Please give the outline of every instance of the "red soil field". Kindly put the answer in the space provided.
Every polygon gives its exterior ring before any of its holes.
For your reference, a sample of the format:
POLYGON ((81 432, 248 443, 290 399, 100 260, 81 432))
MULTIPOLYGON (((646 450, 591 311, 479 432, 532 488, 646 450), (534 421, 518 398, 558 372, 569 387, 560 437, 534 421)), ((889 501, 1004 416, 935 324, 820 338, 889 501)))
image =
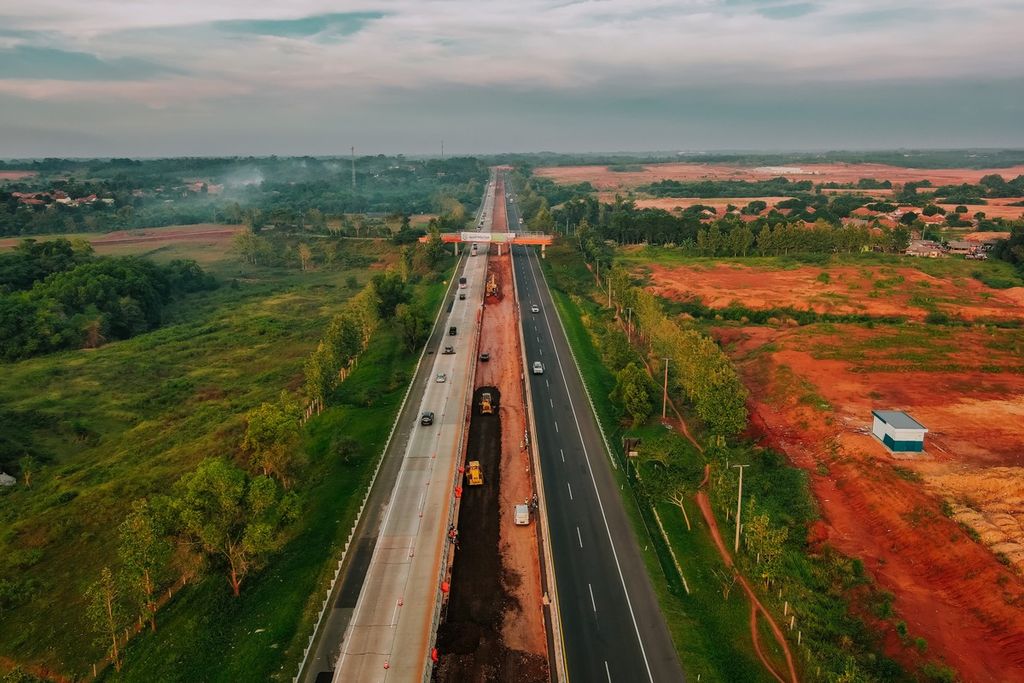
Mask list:
POLYGON ((59 238, 73 239, 78 238, 84 239, 101 251, 100 247, 107 246, 155 242, 177 242, 195 240, 217 241, 230 239, 240 230, 240 226, 217 224, 197 224, 186 226, 175 226, 119 231, 101 234, 92 233, 53 235, 29 235, 0 239, 0 249, 12 248, 25 239, 35 239, 40 241, 59 238))
POLYGON ((900 315, 923 321, 929 310, 914 301, 927 300, 938 309, 967 319, 1024 317, 1024 287, 995 290, 972 278, 938 278, 913 268, 830 266, 824 269, 810 266, 784 270, 767 270, 732 264, 718 264, 708 267, 686 266, 665 266, 649 264, 651 291, 667 298, 681 300, 697 296, 709 307, 724 307, 735 301, 751 309, 786 307, 823 313, 845 314, 900 315), (828 274, 828 283, 817 280, 824 271, 828 274))
POLYGON ((5 181, 18 180, 36 176, 38 172, 32 171, 20 171, 14 170, 12 171, 0 171, 0 181, 5 181))
POLYGON ((903 168, 880 164, 808 164, 778 167, 758 167, 722 164, 667 163, 646 165, 642 171, 618 172, 610 171, 607 166, 574 166, 537 168, 534 173, 561 183, 591 182, 598 190, 624 189, 662 180, 764 180, 781 175, 792 180, 810 180, 817 184, 829 182, 854 183, 863 177, 900 183, 928 179, 935 185, 976 183, 985 175, 995 173, 1009 179, 1024 174, 1024 165, 998 169, 923 169, 903 168))
MULTIPOLYGON (((898 371, 875 371, 876 364, 890 362, 890 352, 904 350, 906 346, 873 345, 882 332, 854 326, 814 326, 805 328, 727 327, 714 332, 736 362, 751 393, 752 433, 765 444, 783 451, 795 465, 807 470, 825 523, 815 530, 814 543, 827 542, 848 555, 861 558, 882 589, 894 593, 897 617, 906 621, 911 637, 923 637, 928 643, 928 658, 937 657, 957 669, 964 681, 1024 681, 1024 579, 999 561, 993 551, 1019 550, 1008 562, 1024 569, 1020 511, 1024 490, 1020 457, 1024 447, 1024 367, 1020 357, 1024 341, 1018 331, 1000 331, 1000 350, 994 350, 990 331, 954 330, 951 352, 937 353, 935 363, 955 364, 956 370, 933 369, 930 362, 908 362, 898 371), (929 428, 925 454, 895 459, 870 433, 871 409, 905 409, 929 428), (942 500, 956 509, 973 507, 973 516, 1012 522, 1016 511, 1016 525, 1007 523, 1001 550, 984 537, 977 543, 956 523, 971 518, 944 514, 942 500), (828 351, 852 346, 870 349, 863 361, 829 360, 828 351), (992 515, 991 503, 1003 504, 992 515)), ((886 651, 913 668, 922 657, 890 634, 886 641, 886 651)))

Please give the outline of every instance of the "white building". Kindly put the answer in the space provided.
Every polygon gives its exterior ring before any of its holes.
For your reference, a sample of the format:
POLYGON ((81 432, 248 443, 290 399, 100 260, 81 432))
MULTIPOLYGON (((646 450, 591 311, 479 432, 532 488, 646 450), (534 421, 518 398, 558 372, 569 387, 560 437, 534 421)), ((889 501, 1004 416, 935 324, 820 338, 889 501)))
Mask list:
POLYGON ((924 448, 924 437, 928 430, 923 426, 903 411, 875 410, 873 414, 872 434, 881 441, 893 452, 922 452, 924 448))

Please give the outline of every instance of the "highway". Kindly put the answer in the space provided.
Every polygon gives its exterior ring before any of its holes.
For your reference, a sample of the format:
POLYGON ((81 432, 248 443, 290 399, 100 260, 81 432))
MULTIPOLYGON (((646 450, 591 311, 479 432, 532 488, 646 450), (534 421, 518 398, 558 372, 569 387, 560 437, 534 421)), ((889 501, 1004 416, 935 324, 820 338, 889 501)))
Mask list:
MULTIPOLYGON (((545 367, 543 375, 531 375, 530 382, 545 495, 568 677, 571 682, 626 681, 676 682, 685 680, 611 469, 611 463, 576 366, 533 247, 514 246, 513 255, 528 364, 539 360, 545 367), (536 314, 529 312, 534 303, 541 309, 536 314)), ((514 201, 508 201, 509 226, 518 226, 519 211, 514 201)))
MULTIPOLYGON (((429 661, 435 604, 444 562, 448 517, 470 395, 487 257, 463 257, 435 325, 370 496, 332 599, 333 603, 302 675, 306 683, 331 681, 420 681, 429 661), (418 421, 423 411, 435 412, 434 425, 422 426, 418 421), (467 278, 465 290, 456 285, 459 275, 467 278), (442 354, 445 345, 454 345, 455 354, 442 354), (446 382, 436 382, 438 372, 446 374, 446 382), (448 335, 449 326, 456 326, 457 335, 448 335)), ((489 185, 476 219, 489 229, 493 205, 493 183, 489 185)))

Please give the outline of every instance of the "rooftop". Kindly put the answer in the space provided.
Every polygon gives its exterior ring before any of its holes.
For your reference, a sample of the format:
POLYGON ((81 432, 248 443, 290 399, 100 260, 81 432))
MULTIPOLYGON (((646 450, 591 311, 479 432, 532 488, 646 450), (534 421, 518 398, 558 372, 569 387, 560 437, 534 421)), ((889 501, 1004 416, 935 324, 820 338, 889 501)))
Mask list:
POLYGON ((880 419, 893 427, 897 429, 918 429, 927 431, 927 429, 903 411, 883 410, 873 410, 872 413, 880 419))

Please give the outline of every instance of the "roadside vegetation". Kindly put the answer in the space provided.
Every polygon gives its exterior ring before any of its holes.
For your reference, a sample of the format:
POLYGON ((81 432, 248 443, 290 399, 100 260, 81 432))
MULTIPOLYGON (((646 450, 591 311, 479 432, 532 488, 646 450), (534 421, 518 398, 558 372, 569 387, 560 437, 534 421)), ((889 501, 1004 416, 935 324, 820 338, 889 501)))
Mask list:
MULTIPOLYGON (((721 561, 694 498, 699 489, 706 491, 730 553, 735 520, 738 464, 748 465, 744 472, 743 529, 737 565, 785 633, 802 678, 809 680, 953 680, 952 671, 927 659, 892 609, 892 597, 877 589, 860 562, 810 538, 817 514, 805 472, 788 464, 782 455, 749 443, 737 434, 746 424, 745 406, 738 415, 740 429, 723 429, 721 420, 699 409, 699 394, 688 388, 687 369, 673 373, 673 347, 659 341, 683 335, 704 336, 700 329, 664 316, 659 300, 639 302, 645 294, 620 270, 603 261, 600 287, 595 286, 595 263, 588 266, 576 248, 562 244, 549 249, 545 269, 591 397, 619 467, 618 478, 631 484, 625 495, 642 545, 652 549, 644 554, 685 670, 703 681, 772 678, 755 655, 749 605, 735 574, 721 561), (893 633, 922 663, 910 672, 882 654, 882 640, 893 633), (669 430, 660 424, 662 357, 669 357, 669 430), (619 448, 624 437, 639 438, 638 458, 628 460, 619 448), (614 309, 606 309, 609 278, 614 309), (701 487, 705 467, 710 467, 708 481, 701 487), (683 421, 675 420, 674 409, 679 408, 683 421), (633 369, 648 367, 641 377, 633 369)), ((760 647, 775 670, 785 676, 785 664, 769 630, 758 626, 760 647)), ((726 381, 734 370, 722 368, 713 373, 717 381, 726 381)), ((703 363, 712 369, 717 362, 710 347, 703 363)), ((740 384, 734 391, 741 397, 746 393, 740 384)))
MULTIPOLYGON (((285 680, 294 676, 335 559, 352 524, 415 364, 415 346, 408 345, 402 306, 425 312, 437 309, 452 260, 433 244, 398 248, 367 242, 335 244, 330 264, 317 253, 305 267, 245 263, 244 253, 210 265, 222 285, 167 304, 161 328, 90 350, 62 352, 0 365, 0 392, 5 428, 0 447, 4 467, 18 476, 18 485, 3 492, 0 548, 0 655, 26 673, 81 678, 96 669, 115 680, 285 680)), ((270 244, 298 254, 299 240, 278 236, 270 244)))

